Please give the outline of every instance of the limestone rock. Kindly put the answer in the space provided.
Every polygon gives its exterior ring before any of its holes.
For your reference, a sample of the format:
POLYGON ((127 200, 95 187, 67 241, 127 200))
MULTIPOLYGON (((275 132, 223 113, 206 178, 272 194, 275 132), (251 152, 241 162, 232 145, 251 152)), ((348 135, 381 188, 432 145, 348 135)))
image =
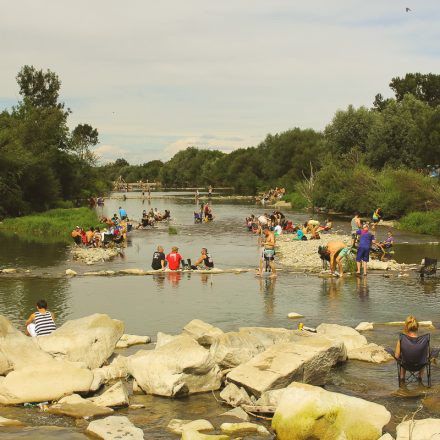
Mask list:
POLYGON ((285 342, 289 342, 297 339, 300 335, 296 332, 283 328, 252 327, 241 327, 239 330, 241 334, 251 335, 259 341, 266 349, 275 344, 285 342))
POLYGON ((277 344, 256 356, 249 361, 231 370, 227 375, 228 380, 241 386, 259 398, 263 392, 272 389, 276 389, 285 387, 294 380, 306 383, 323 384, 331 367, 336 364, 343 354, 344 346, 340 341, 333 341, 323 336, 315 335, 308 337, 300 337, 297 341, 277 344))
MULTIPOLYGON (((418 323, 420 327, 425 327, 434 329, 435 327, 432 322, 433 321, 419 321, 418 323)), ((402 321, 390 321, 392 322, 388 322, 384 323, 384 325, 397 326, 401 326, 403 327, 405 323, 402 321)))
POLYGON ((119 271, 120 274, 133 275, 145 275, 148 273, 141 269, 132 268, 134 269, 123 269, 119 271))
POLYGON ((237 418, 241 420, 248 421, 250 420, 250 418, 248 414, 240 407, 236 407, 238 408, 234 408, 226 412, 221 414, 223 416, 227 416, 237 418))
POLYGON ((374 324, 370 322, 363 322, 359 323, 355 329, 355 330, 360 331, 366 331, 373 330, 374 328, 374 324))
POLYGON ((203 434, 197 431, 191 430, 186 430, 182 432, 181 440, 229 440, 230 438, 229 436, 225 435, 211 435, 203 434))
POLYGON ((387 433, 383 435, 377 440, 394 440, 392 436, 388 433, 387 433))
POLYGON ((370 343, 366 345, 358 348, 356 348, 348 351, 347 355, 348 359, 353 360, 357 360, 369 362, 374 363, 380 363, 387 362, 393 360, 393 358, 390 354, 385 351, 384 347, 378 345, 374 343, 370 343))
POLYGON ((240 423, 225 423, 221 424, 220 428, 223 433, 233 435, 251 433, 255 433, 261 436, 269 436, 270 434, 268 430, 264 426, 253 423, 247 422, 242 422, 240 423))
POLYGON ((336 324, 326 324, 324 323, 319 325, 316 329, 318 334, 324 335, 328 338, 333 340, 342 341, 345 346, 347 351, 367 345, 368 342, 366 338, 353 328, 347 326, 343 326, 336 324))
POLYGON ((46 336, 37 338, 37 342, 41 349, 50 354, 58 358, 69 360, 75 362, 83 362, 85 366, 91 369, 100 367, 112 354, 117 342, 121 338, 124 329, 124 325, 122 321, 112 319, 108 316, 103 314, 95 314, 82 318, 68 321, 52 333, 46 336))
POLYGON ((252 404, 252 401, 248 394, 244 388, 240 388, 233 383, 229 383, 220 393, 220 397, 230 405, 235 407, 243 404, 250 405, 252 404))
POLYGON ((292 383, 285 391, 276 410, 272 422, 272 426, 275 431, 279 440, 298 440, 306 438, 321 438, 326 437, 338 440, 353 438, 365 440, 377 440, 382 434, 382 429, 390 420, 391 414, 381 405, 357 398, 327 391, 322 388, 300 383, 292 383))
POLYGON ((23 424, 22 422, 17 420, 5 418, 0 416, 0 427, 15 426, 22 426, 23 424))
POLYGON ((123 334, 120 339, 116 344, 116 348, 126 348, 133 345, 143 344, 147 344, 151 342, 151 338, 148 336, 141 336, 137 335, 123 334))
POLYGON ((265 346, 261 343, 259 339, 252 335, 242 332, 229 332, 223 334, 217 338, 211 346, 210 351, 215 361, 220 367, 225 369, 235 367, 243 363, 248 361, 258 354, 265 350, 265 346))
POLYGON ((91 390, 95 391, 100 388, 101 385, 113 380, 121 378, 124 378, 128 376, 128 372, 126 360, 127 358, 123 356, 118 356, 111 361, 110 365, 98 368, 92 370, 93 376, 93 381, 91 386, 91 390))
POLYGON ((8 405, 29 402, 39 402, 56 400, 65 395, 71 394, 75 392, 88 392, 94 376, 90 370, 79 367, 71 362, 51 360, 46 363, 31 364, 27 367, 19 369, 8 374, 4 380, 0 383, 0 404, 8 405), (38 372, 38 380, 36 380, 36 372, 38 372))
POLYGON ((141 387, 138 385, 135 379, 133 379, 132 386, 132 390, 134 395, 138 395, 145 394, 141 387))
POLYGON ((397 426, 396 431, 396 440, 435 440, 440 438, 440 419, 427 418, 427 419, 414 420, 409 420, 401 423, 397 426))
POLYGON ((65 273, 67 276, 71 276, 73 277, 77 275, 77 271, 76 273, 74 270, 70 269, 66 269, 65 273))
POLYGON ((128 393, 123 383, 119 381, 99 396, 93 397, 88 400, 96 405, 103 407, 121 407, 129 405, 129 398, 128 393))
POLYGON ((167 334, 162 332, 158 332, 157 334, 156 341, 155 349, 157 349, 169 343, 177 338, 182 335, 175 335, 177 336, 167 334))
POLYGON ((290 319, 296 319, 303 318, 304 316, 298 313, 294 312, 289 312, 291 313, 288 313, 287 317, 290 319))
POLYGON ((282 396, 287 388, 282 388, 280 389, 265 391, 261 396, 255 403, 255 406, 260 406, 277 407, 282 396))
POLYGON ((192 421, 190 420, 173 419, 168 423, 167 429, 176 434, 182 434, 184 430, 201 431, 213 431, 214 429, 213 425, 209 421, 202 419, 192 421))
POLYGON ((106 416, 113 413, 113 410, 110 408, 99 406, 77 395, 73 395, 62 399, 57 403, 52 405, 48 408, 48 412, 52 414, 69 416, 75 418, 89 418, 99 416, 106 416))
POLYGON ((146 393, 151 394, 171 397, 215 390, 219 389, 221 384, 221 372, 209 352, 188 336, 184 335, 175 338, 170 342, 154 350, 141 350, 126 359, 129 373, 135 378, 137 383, 146 393))
POLYGON ((73 259, 79 260, 88 264, 93 264, 97 262, 106 261, 111 259, 115 257, 119 254, 119 250, 116 248, 92 248, 74 247, 72 250, 72 255, 73 259))
POLYGON ((5 274, 12 274, 17 273, 17 269, 15 268, 6 268, 1 271, 1 272, 5 274))
POLYGON ((142 429, 135 427, 126 416, 110 416, 103 419, 95 420, 90 423, 87 428, 87 432, 88 432, 104 440, 144 440, 144 435, 142 429))
POLYGON ((223 334, 222 330, 198 319, 194 319, 184 326, 183 330, 183 334, 186 334, 196 340, 200 344, 207 347, 211 346, 217 337, 223 334))

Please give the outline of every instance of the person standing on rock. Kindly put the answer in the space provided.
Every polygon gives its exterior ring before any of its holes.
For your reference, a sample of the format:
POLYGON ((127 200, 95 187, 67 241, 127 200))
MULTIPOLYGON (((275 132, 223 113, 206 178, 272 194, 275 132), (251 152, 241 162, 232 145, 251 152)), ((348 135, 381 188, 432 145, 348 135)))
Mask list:
POLYGON ((31 314, 25 323, 26 327, 26 335, 33 337, 40 336, 48 335, 52 333, 56 328, 54 317, 53 313, 47 310, 47 304, 46 300, 42 299, 37 302, 37 311, 31 314))

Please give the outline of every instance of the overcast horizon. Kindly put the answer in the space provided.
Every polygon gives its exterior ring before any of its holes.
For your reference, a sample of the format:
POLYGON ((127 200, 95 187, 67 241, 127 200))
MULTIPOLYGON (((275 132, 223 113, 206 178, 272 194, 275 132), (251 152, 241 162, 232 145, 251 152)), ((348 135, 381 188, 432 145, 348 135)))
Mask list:
POLYGON ((198 0, 156 2, 135 0, 127 4, 104 0, 67 2, 63 0, 47 0, 43 3, 19 0, 13 3, 0 0, 2 6, 1 27, 0 111, 11 108, 20 98, 15 78, 21 67, 26 64, 56 72, 62 81, 61 98, 73 112, 68 119, 72 128, 79 123, 88 123, 99 130, 100 143, 95 150, 103 163, 121 157, 132 163, 142 163, 156 159, 167 160, 178 151, 189 146, 220 149, 227 152, 237 148, 258 145, 266 136, 296 127, 322 130, 338 109, 345 109, 349 104, 371 106, 376 93, 393 96, 388 86, 391 78, 411 72, 440 73, 439 29, 440 3, 432 1, 399 0, 379 1, 337 0, 331 3, 319 0, 309 4, 284 0, 246 0, 214 2, 198 0))

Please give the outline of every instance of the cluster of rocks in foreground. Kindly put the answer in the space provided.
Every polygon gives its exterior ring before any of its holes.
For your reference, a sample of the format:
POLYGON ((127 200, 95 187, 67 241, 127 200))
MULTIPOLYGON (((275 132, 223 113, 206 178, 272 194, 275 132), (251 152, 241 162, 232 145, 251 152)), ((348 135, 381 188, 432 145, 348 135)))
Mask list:
POLYGON ((73 260, 74 259, 85 263, 91 265, 98 262, 102 262, 107 261, 119 255, 120 251, 117 247, 100 248, 90 247, 85 247, 73 246, 71 252, 73 260))
MULTIPOLYGON (((197 393, 220 390, 223 401, 236 409, 224 414, 238 419, 236 423, 223 423, 217 429, 222 433, 214 436, 202 432, 215 430, 209 421, 172 420, 167 428, 185 440, 224 440, 248 434, 263 436, 272 435, 263 425, 249 422, 248 413, 273 412, 272 428, 280 440, 315 438, 355 439, 377 440, 391 416, 385 407, 365 400, 327 391, 319 386, 325 384, 327 375, 333 366, 353 358, 371 362, 385 362, 391 359, 381 346, 368 343, 367 339, 353 328, 331 324, 321 324, 314 333, 276 328, 246 327, 234 332, 226 332, 197 319, 187 324, 180 335, 158 334, 155 348, 151 350, 142 349, 130 356, 114 355, 115 348, 149 342, 149 338, 124 334, 124 323, 101 314, 94 315, 67 322, 49 336, 28 338, 12 326, 8 320, 0 315, 0 405, 15 405, 27 402, 50 402, 47 409, 50 413, 78 418, 92 419, 86 430, 99 438, 144 438, 142 430, 136 427, 125 417, 114 415, 115 408, 131 406, 128 385, 135 392, 175 398, 197 393)), ((397 439, 407 438, 398 429, 397 439)))

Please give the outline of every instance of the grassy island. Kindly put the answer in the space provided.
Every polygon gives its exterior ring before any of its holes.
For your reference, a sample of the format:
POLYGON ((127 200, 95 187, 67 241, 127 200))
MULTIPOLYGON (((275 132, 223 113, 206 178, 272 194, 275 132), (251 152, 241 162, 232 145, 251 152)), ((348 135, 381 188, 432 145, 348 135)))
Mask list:
POLYGON ((55 242, 71 242, 70 234, 73 228, 77 225, 87 229, 91 226, 97 226, 99 222, 97 215, 95 211, 85 207, 80 208, 54 209, 41 213, 18 217, 5 219, 0 225, 0 232, 8 234, 17 234, 22 238, 29 240, 55 242))

